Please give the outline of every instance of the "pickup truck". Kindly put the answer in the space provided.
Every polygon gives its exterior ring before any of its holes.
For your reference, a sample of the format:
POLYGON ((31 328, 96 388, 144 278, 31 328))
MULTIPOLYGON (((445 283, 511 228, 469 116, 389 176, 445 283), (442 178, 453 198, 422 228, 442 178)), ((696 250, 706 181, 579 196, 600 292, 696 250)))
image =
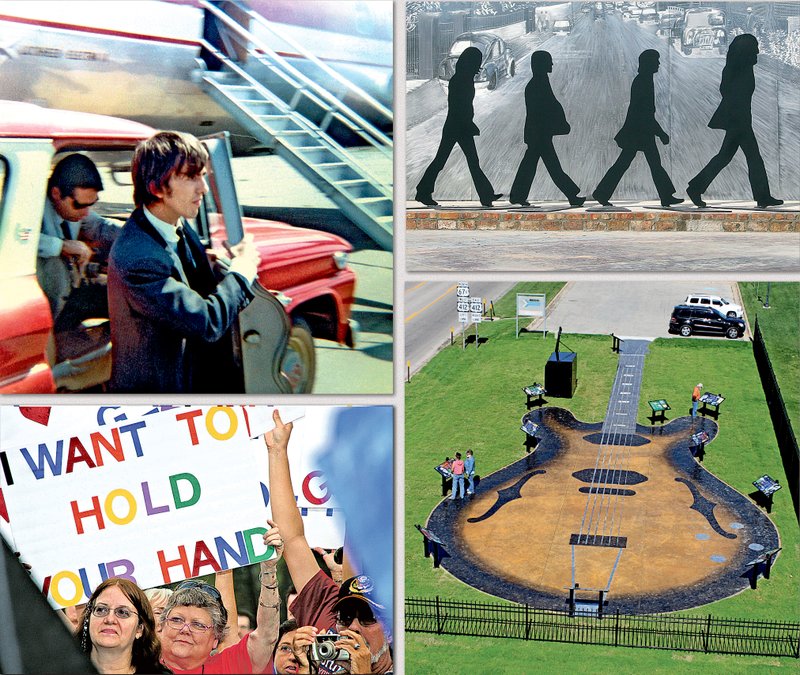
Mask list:
MULTIPOLYGON (((95 212, 124 224, 133 208, 129 161, 136 144, 156 132, 152 127, 114 117, 44 108, 28 103, 0 101, 0 394, 103 391, 110 376, 111 350, 109 320, 101 317, 84 321, 76 331, 55 335, 49 305, 36 277, 37 249, 48 180, 53 167, 66 153, 86 153, 99 166, 105 185, 95 212)), ((225 372, 220 374, 220 393, 307 393, 313 390, 315 367, 314 337, 354 346, 356 328, 351 316, 356 278, 346 259, 353 246, 336 235, 268 220, 241 217, 230 160, 230 146, 225 135, 203 139, 210 154, 209 178, 210 188, 196 220, 191 223, 220 265, 225 265, 224 240, 237 241, 243 232, 252 233, 261 256, 254 301, 240 315, 230 344, 223 345, 225 372)), ((102 265, 88 265, 93 274, 103 274, 102 265)))

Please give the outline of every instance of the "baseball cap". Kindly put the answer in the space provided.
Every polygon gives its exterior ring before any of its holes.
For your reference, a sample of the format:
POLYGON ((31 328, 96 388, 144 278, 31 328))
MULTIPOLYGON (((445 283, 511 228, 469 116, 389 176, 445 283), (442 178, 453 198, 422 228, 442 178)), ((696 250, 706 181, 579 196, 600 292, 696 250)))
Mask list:
POLYGON ((364 601, 374 607, 382 610, 386 609, 375 600, 375 592, 374 585, 371 578, 366 575, 359 575, 345 580, 340 587, 337 602, 333 609, 336 609, 344 600, 351 599, 359 599, 364 601))

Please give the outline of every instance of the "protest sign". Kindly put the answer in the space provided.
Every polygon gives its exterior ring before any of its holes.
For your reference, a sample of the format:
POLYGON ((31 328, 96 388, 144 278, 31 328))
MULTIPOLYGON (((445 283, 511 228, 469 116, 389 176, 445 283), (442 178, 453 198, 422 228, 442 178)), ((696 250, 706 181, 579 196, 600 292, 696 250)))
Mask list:
MULTIPOLYGON (((18 408, 4 407, 0 429, 0 479, 14 546, 32 567, 33 577, 53 605, 59 608, 85 601, 97 583, 111 576, 126 576, 144 588, 262 561, 275 554, 261 541, 270 513, 267 452, 261 435, 272 427, 272 408, 265 406, 122 406, 100 412, 99 406, 58 406, 51 408, 51 419, 64 417, 64 408, 70 408, 70 419, 61 424, 45 424, 22 414, 18 408)), ((281 408, 283 421, 295 420, 296 431, 289 448, 295 486, 308 492, 304 521, 310 546, 340 547, 344 537, 343 517, 327 490, 324 477, 314 465, 315 454, 305 452, 303 439, 305 427, 324 428, 324 417, 315 410, 310 417, 299 418, 300 409, 281 408)))

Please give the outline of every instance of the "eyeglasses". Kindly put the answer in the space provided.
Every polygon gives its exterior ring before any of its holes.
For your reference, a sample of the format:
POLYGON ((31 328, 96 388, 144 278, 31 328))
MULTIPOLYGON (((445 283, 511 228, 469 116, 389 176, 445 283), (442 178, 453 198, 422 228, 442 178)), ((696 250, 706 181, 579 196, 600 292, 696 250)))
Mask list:
POLYGON ((188 626, 190 631, 194 633, 205 633, 213 627, 195 620, 187 621, 184 618, 177 616, 166 618, 166 623, 173 629, 179 632, 183 629, 184 626, 188 626))
POLYGON ((340 626, 349 626, 356 617, 362 626, 370 626, 375 624, 377 620, 371 610, 366 607, 360 607, 354 611, 351 609, 342 610, 337 613, 337 624, 340 626))
POLYGON ((92 608, 92 614, 96 617, 103 618, 109 615, 109 613, 113 611, 115 617, 121 620, 125 620, 134 615, 138 616, 138 614, 132 610, 124 606, 120 606, 113 608, 103 604, 99 604, 92 608))
POLYGON ((97 199, 90 203, 82 203, 76 200, 74 196, 70 195, 69 198, 71 199, 73 206, 76 210, 81 210, 89 208, 93 206, 97 203, 97 199))
POLYGON ((215 587, 204 582, 188 580, 179 584, 176 588, 176 592, 182 590, 195 588, 210 595, 221 605, 223 605, 221 594, 215 587))

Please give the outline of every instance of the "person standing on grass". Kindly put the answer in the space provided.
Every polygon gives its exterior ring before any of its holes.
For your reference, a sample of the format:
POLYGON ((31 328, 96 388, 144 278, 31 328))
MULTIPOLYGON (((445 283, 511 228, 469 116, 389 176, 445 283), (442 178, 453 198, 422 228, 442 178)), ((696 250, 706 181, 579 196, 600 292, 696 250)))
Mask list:
POLYGON ((460 452, 457 452, 452 467, 452 493, 450 499, 455 500, 457 490, 460 486, 460 498, 464 499, 464 485, 465 465, 460 452))
POLYGON ((694 388, 692 394, 692 410, 691 415, 694 419, 697 415, 699 401, 703 387, 703 383, 698 383, 694 388))
POLYGON ((469 479, 469 484, 467 490, 467 495, 471 495, 474 494, 475 459, 472 450, 468 449, 466 452, 466 457, 464 462, 465 476, 469 479))

